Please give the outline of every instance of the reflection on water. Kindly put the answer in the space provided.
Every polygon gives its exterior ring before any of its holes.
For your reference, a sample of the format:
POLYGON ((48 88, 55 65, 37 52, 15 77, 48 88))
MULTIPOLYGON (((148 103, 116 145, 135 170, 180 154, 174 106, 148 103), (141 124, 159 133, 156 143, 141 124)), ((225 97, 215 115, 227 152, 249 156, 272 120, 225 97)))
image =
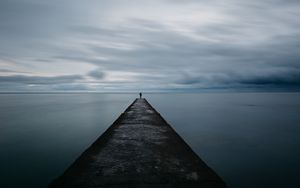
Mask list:
MULTIPOLYGON (((300 184, 297 179, 300 168, 299 154, 300 138, 300 94, 294 93, 204 93, 202 94, 144 94, 148 100, 190 145, 195 152, 225 180, 229 187, 237 188, 256 187, 299 187, 300 184)), ((133 100, 138 95, 132 94, 0 94, 0 187, 46 187, 49 181, 59 175, 108 127, 133 100)))

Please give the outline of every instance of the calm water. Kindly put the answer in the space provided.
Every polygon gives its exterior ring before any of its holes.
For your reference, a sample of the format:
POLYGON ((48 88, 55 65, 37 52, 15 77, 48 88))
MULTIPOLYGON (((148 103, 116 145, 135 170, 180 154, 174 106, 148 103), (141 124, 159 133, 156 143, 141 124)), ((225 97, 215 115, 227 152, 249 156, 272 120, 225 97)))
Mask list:
MULTIPOLYGON (((300 93, 204 93, 202 94, 144 94, 148 100, 165 118, 189 144, 199 156, 221 176, 231 188, 300 187, 298 179, 300 168, 300 93)), ((0 94, 0 187, 7 188, 14 187, 43 188, 54 178, 59 175, 107 128, 134 99, 137 95, 131 94, 0 94)))

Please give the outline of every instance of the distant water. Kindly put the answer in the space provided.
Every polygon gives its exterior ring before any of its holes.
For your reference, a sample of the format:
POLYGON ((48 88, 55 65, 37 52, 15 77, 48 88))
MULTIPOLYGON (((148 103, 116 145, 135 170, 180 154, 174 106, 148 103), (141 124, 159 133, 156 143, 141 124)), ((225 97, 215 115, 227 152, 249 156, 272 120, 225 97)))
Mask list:
MULTIPOLYGON (((199 156, 223 178, 229 187, 233 188, 300 187, 299 177, 300 165, 300 93, 202 93, 200 94, 144 94, 148 100, 188 143, 199 156)), ((0 94, 0 187, 7 188, 44 188, 54 178, 58 176, 117 118, 134 99, 138 95, 132 94, 0 94)))

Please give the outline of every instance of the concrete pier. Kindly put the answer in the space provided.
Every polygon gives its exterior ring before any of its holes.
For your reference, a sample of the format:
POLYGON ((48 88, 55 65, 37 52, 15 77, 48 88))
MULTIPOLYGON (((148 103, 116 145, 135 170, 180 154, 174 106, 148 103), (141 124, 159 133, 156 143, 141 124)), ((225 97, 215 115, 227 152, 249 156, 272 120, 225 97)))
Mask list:
POLYGON ((150 187, 162 187, 166 188, 177 187, 221 188, 226 187, 222 179, 199 158, 185 142, 147 101, 146 99, 136 99, 104 133, 66 170, 64 174, 52 182, 49 187, 54 188, 90 188, 107 187, 111 188, 126 187, 135 187, 139 188, 150 187))

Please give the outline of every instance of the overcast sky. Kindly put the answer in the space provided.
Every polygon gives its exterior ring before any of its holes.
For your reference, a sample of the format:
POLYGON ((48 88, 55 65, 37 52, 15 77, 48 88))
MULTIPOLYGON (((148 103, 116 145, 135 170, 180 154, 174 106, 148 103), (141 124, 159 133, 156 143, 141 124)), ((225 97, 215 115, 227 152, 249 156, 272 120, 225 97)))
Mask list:
POLYGON ((199 91, 207 89, 262 90, 279 89, 284 91, 299 90, 300 86, 300 0, 136 0, 0 0, 0 91, 121 91, 199 91))

